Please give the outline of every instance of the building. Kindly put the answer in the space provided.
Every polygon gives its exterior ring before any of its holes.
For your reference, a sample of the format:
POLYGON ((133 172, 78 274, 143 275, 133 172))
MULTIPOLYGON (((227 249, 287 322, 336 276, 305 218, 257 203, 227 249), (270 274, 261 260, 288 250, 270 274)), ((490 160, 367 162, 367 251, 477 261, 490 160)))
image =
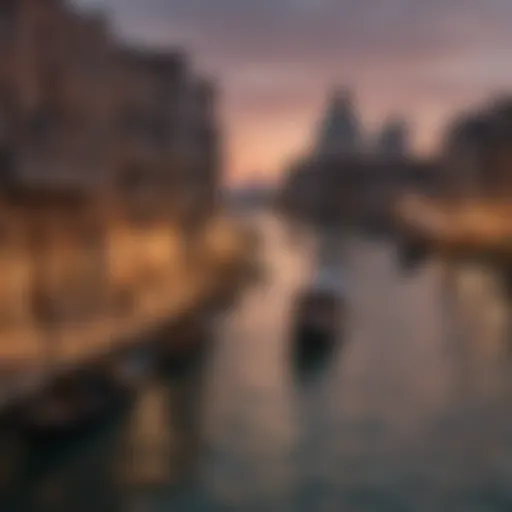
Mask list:
POLYGON ((329 159, 305 160, 291 167, 281 194, 281 202, 285 209, 299 216, 322 224, 339 222, 356 224, 368 227, 386 227, 391 219, 391 209, 396 197, 408 190, 413 189, 431 193, 436 190, 439 177, 438 164, 432 161, 379 159, 367 158, 348 158, 342 159, 333 158, 329 159))
POLYGON ((357 153, 362 150, 362 143, 359 123, 350 91, 343 89, 336 89, 331 95, 326 112, 321 123, 314 152, 320 156, 342 156, 357 153))
POLYGON ((409 154, 407 125, 402 119, 391 119, 386 122, 378 133, 373 151, 377 157, 388 159, 404 158, 409 154))
POLYGON ((115 38, 106 18, 100 12, 79 10, 67 0, 2 0, 0 8, 0 179, 13 180, 30 185, 82 187, 106 190, 154 207, 163 204, 178 217, 184 209, 206 212, 212 209, 217 193, 220 163, 220 147, 215 108, 217 94, 213 85, 191 71, 188 60, 182 51, 127 47, 115 38))
POLYGON ((371 155, 375 158, 391 159, 406 157, 409 151, 408 142, 408 129, 406 121, 397 117, 389 118, 374 137, 368 136, 362 126, 353 98, 353 94, 348 89, 338 88, 332 93, 325 113, 320 124, 313 152, 319 157, 337 157, 341 158, 363 154, 371 155))
POLYGON ((45 186, 52 182, 85 185, 101 183, 108 170, 107 148, 110 122, 110 80, 112 39, 106 19, 98 12, 79 12, 60 0, 15 0, 2 3, 0 14, 2 27, 0 76, 1 106, 4 144, 3 149, 4 172, 31 185, 41 183, 45 186))
POLYGON ((216 106, 217 102, 217 91, 215 85, 210 81, 192 75, 184 85, 183 96, 181 107, 176 148, 184 188, 184 192, 181 196, 184 210, 196 209, 199 217, 210 214, 217 204, 219 197, 220 172, 222 163, 221 158, 221 143, 216 106))
POLYGON ((461 116, 452 123, 448 130, 444 151, 445 183, 446 190, 452 193, 468 195, 509 195, 512 188, 512 98, 502 98, 489 104, 474 112, 461 116))
POLYGON ((320 223, 345 222, 371 227, 386 227, 391 220, 391 208, 396 197, 408 189, 419 189, 430 193, 438 187, 439 174, 437 162, 416 160, 407 153, 406 126, 402 121, 392 120, 385 124, 375 145, 361 136, 362 130, 354 113, 350 95, 337 93, 334 97, 316 140, 320 141, 313 152, 296 162, 289 170, 280 196, 282 205, 292 213, 320 223))
POLYGON ((178 178, 175 159, 180 97, 180 85, 186 73, 186 59, 182 53, 123 47, 118 49, 112 87, 116 93, 113 99, 113 117, 111 129, 111 143, 110 150, 111 166, 113 170, 111 186, 122 193, 126 198, 154 207, 156 197, 167 198, 167 208, 172 206, 168 198, 178 196, 177 187, 178 178))
POLYGON ((183 51, 174 49, 159 50, 129 46, 116 38, 107 19, 101 12, 78 9, 72 0, 0 0, 0 225, 5 227, 0 252, 13 284, 0 287, 0 317, 22 317, 34 284, 31 280, 32 235, 40 238, 57 277, 44 277, 58 284, 52 294, 64 302, 81 302, 88 284, 93 288, 88 295, 91 306, 105 307, 94 293, 110 295, 112 290, 124 300, 126 287, 134 296, 153 281, 170 282, 166 273, 176 259, 178 241, 194 227, 204 226, 215 205, 220 176, 220 145, 216 110, 217 92, 213 84, 191 70, 191 64, 183 51), (9 304, 15 313, 3 314, 9 304), (100 289, 105 282, 108 290, 100 289))

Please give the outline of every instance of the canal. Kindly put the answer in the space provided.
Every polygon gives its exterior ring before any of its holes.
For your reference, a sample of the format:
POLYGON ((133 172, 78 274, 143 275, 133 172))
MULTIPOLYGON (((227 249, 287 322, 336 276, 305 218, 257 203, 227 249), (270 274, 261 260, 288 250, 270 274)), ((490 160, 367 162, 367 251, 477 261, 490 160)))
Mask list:
POLYGON ((260 257, 268 269, 264 278, 247 289, 230 310, 216 319, 211 348, 197 373, 185 379, 154 377, 141 388, 131 410, 82 439, 43 448, 21 460, 22 468, 10 485, 12 492, 1 510, 16 511, 223 511, 227 510, 260 511, 512 511, 512 382, 507 349, 507 311, 497 277, 478 267, 449 267, 434 259, 412 272, 400 270, 392 244, 354 234, 290 233, 286 225, 264 213, 256 219, 265 242, 260 257), (328 260, 345 271, 350 298, 343 347, 311 382, 301 383, 295 378, 290 357, 290 319, 295 295, 310 277, 317 262, 328 260))

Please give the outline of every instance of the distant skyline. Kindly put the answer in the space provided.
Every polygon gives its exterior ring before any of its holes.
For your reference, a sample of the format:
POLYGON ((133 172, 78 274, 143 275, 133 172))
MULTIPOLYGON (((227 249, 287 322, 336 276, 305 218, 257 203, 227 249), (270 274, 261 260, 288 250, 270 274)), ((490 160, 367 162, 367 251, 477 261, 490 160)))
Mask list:
POLYGON ((218 79, 222 90, 221 105, 225 131, 228 181, 252 179, 256 171, 274 180, 289 159, 305 150, 311 142, 329 90, 336 84, 353 88, 363 123, 373 130, 389 116, 405 116, 410 123, 414 147, 421 152, 433 151, 449 116, 494 94, 512 90, 512 68, 509 63, 512 40, 512 2, 507 0, 148 0, 76 0, 80 5, 104 7, 111 15, 117 29, 125 37, 159 46, 180 45, 189 51, 201 70, 218 79))

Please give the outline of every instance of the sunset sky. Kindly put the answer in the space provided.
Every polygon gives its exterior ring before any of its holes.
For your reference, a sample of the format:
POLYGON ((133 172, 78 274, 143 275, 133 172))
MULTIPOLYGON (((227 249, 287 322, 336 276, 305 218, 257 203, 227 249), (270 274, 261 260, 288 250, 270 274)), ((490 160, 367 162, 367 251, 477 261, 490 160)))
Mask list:
POLYGON ((312 137, 328 91, 335 84, 353 87, 362 119, 370 131, 374 130, 389 115, 403 115, 409 120, 416 150, 425 152, 434 150, 443 125, 451 115, 496 93, 512 90, 512 68, 510 61, 512 42, 512 0, 79 0, 84 5, 100 5, 110 12, 118 30, 126 37, 156 45, 183 45, 189 50, 197 69, 217 78, 222 90, 221 107, 225 131, 228 178, 232 181, 251 179, 256 175, 276 179, 289 159, 305 150, 312 137))

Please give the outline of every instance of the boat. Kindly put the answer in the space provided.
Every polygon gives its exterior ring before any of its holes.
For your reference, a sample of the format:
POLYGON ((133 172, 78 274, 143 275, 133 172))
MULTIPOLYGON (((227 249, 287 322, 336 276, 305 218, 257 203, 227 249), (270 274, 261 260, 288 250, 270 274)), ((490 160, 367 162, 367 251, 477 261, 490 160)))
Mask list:
POLYGON ((113 365, 112 370, 113 377, 120 387, 132 392, 136 391, 140 385, 152 375, 157 366, 158 355, 156 349, 146 346, 142 346, 130 350, 113 365))
POLYGON ((294 315, 293 351, 296 368, 300 371, 306 371, 317 367, 331 355, 335 348, 340 346, 343 339, 342 323, 345 313, 347 296, 345 284, 340 273, 336 271, 324 270, 319 273, 308 287, 302 291, 297 299, 294 315))
POLYGON ((160 362, 160 367, 166 375, 181 377, 189 374, 200 362, 206 350, 208 338, 208 320, 205 314, 196 314, 184 320, 169 333, 169 338, 161 345, 160 362))
POLYGON ((403 238, 398 243, 398 254, 400 267, 405 270, 413 270, 423 263, 427 257, 427 249, 426 244, 419 240, 409 237, 403 238))
POLYGON ((80 370, 72 374, 62 375, 56 378, 37 395, 23 404, 18 413, 17 421, 21 432, 33 439, 47 441, 52 439, 61 440, 69 436, 73 436, 84 433, 114 413, 119 411, 127 402, 129 397, 126 391, 111 378, 106 373, 92 370, 80 370))

